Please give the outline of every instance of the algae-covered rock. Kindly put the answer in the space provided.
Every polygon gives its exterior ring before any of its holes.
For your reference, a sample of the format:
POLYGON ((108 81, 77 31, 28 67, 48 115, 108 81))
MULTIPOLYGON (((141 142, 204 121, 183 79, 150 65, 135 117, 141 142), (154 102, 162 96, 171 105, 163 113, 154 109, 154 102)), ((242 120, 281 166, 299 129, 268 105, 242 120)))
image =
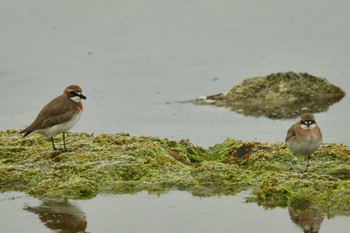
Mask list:
POLYGON ((345 92, 340 88, 331 84, 324 78, 313 76, 307 73, 289 72, 284 73, 277 73, 271 74, 265 77, 255 77, 247 79, 239 83, 226 93, 202 97, 193 101, 194 103, 203 104, 209 104, 226 107, 232 110, 246 115, 259 116, 266 116, 270 118, 293 118, 306 111, 314 113, 326 111, 329 106, 339 101, 345 96, 345 92))
POLYGON ((230 139, 206 149, 196 146, 185 140, 177 141, 144 136, 136 137, 124 133, 118 134, 104 134, 95 136, 82 133, 69 133, 68 139, 74 150, 67 152, 53 151, 49 142, 39 135, 23 138, 15 131, 0 132, 0 191, 22 191, 42 199, 76 199, 91 198, 100 193, 130 193, 146 190, 153 192, 162 192, 172 189, 186 190, 200 196, 221 195, 233 195, 244 190, 251 190, 253 195, 248 199, 268 208, 279 206, 297 209, 301 205, 315 206, 322 212, 329 216, 338 215, 350 215, 350 147, 336 144, 324 144, 313 156, 307 173, 304 172, 305 158, 291 153, 283 143, 274 143, 246 142, 230 139))

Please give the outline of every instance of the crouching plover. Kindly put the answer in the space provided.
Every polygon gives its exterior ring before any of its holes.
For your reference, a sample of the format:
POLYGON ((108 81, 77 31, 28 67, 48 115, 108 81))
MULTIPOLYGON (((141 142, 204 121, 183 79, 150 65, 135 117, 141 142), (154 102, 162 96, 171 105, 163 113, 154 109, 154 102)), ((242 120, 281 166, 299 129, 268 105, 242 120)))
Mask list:
POLYGON ((76 85, 70 85, 64 89, 63 94, 57 97, 47 104, 39 113, 34 122, 25 129, 19 133, 24 133, 23 138, 33 132, 38 133, 50 139, 52 143, 53 149, 56 150, 54 142, 53 137, 63 132, 63 139, 64 151, 68 152, 67 151, 65 140, 65 132, 71 128, 77 123, 80 118, 81 114, 83 110, 83 106, 80 99, 87 99, 82 93, 82 89, 76 85))
POLYGON ((320 129, 316 123, 313 114, 309 113, 304 113, 299 121, 290 127, 287 134, 285 141, 289 149, 294 153, 300 155, 307 156, 307 160, 306 169, 307 170, 309 164, 310 156, 313 153, 319 148, 322 142, 322 134, 320 129))

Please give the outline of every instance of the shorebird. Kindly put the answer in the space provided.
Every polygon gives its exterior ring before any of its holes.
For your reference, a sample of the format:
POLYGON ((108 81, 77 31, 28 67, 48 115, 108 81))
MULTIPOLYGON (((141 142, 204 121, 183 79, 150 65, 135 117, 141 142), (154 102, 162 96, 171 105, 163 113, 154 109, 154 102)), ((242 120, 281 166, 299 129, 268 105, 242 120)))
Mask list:
POLYGON ((24 133, 23 138, 33 132, 38 133, 46 137, 51 140, 54 151, 56 148, 54 142, 53 137, 63 132, 63 139, 64 151, 67 152, 65 141, 65 132, 71 128, 77 123, 81 116, 83 110, 83 106, 81 100, 87 98, 82 93, 82 89, 76 85, 70 85, 64 89, 63 94, 55 98, 51 101, 41 110, 36 118, 33 123, 19 133, 24 133))
POLYGON ((288 147, 293 153, 304 156, 307 156, 307 160, 306 169, 307 170, 309 165, 310 155, 316 151, 320 146, 322 142, 322 134, 320 129, 316 123, 315 119, 313 114, 309 113, 305 113, 301 116, 300 120, 289 128, 287 134, 285 141, 288 147))

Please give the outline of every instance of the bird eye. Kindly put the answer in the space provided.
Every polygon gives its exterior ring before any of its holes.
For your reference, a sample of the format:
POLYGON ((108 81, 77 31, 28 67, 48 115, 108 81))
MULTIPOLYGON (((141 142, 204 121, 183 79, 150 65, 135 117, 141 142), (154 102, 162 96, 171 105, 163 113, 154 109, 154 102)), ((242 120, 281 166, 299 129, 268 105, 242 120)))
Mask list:
POLYGON ((315 124, 315 121, 313 120, 309 120, 307 121, 306 121, 302 124, 310 125, 315 124))
POLYGON ((75 96, 77 96, 81 95, 81 92, 72 91, 71 94, 75 96))

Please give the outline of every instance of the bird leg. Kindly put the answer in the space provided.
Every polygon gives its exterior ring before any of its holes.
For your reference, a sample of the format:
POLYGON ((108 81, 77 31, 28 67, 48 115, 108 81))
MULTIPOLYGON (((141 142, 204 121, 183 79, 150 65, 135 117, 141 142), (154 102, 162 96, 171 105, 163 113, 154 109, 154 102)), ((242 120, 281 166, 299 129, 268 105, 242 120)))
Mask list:
POLYGON ((54 150, 57 150, 55 146, 53 137, 51 137, 51 139, 52 145, 54 150))
POLYGON ((65 132, 63 132, 63 139, 64 151, 67 152, 67 150, 65 142, 65 132))
POLYGON ((309 170, 308 169, 310 157, 312 155, 307 155, 307 162, 305 171, 309 170))

